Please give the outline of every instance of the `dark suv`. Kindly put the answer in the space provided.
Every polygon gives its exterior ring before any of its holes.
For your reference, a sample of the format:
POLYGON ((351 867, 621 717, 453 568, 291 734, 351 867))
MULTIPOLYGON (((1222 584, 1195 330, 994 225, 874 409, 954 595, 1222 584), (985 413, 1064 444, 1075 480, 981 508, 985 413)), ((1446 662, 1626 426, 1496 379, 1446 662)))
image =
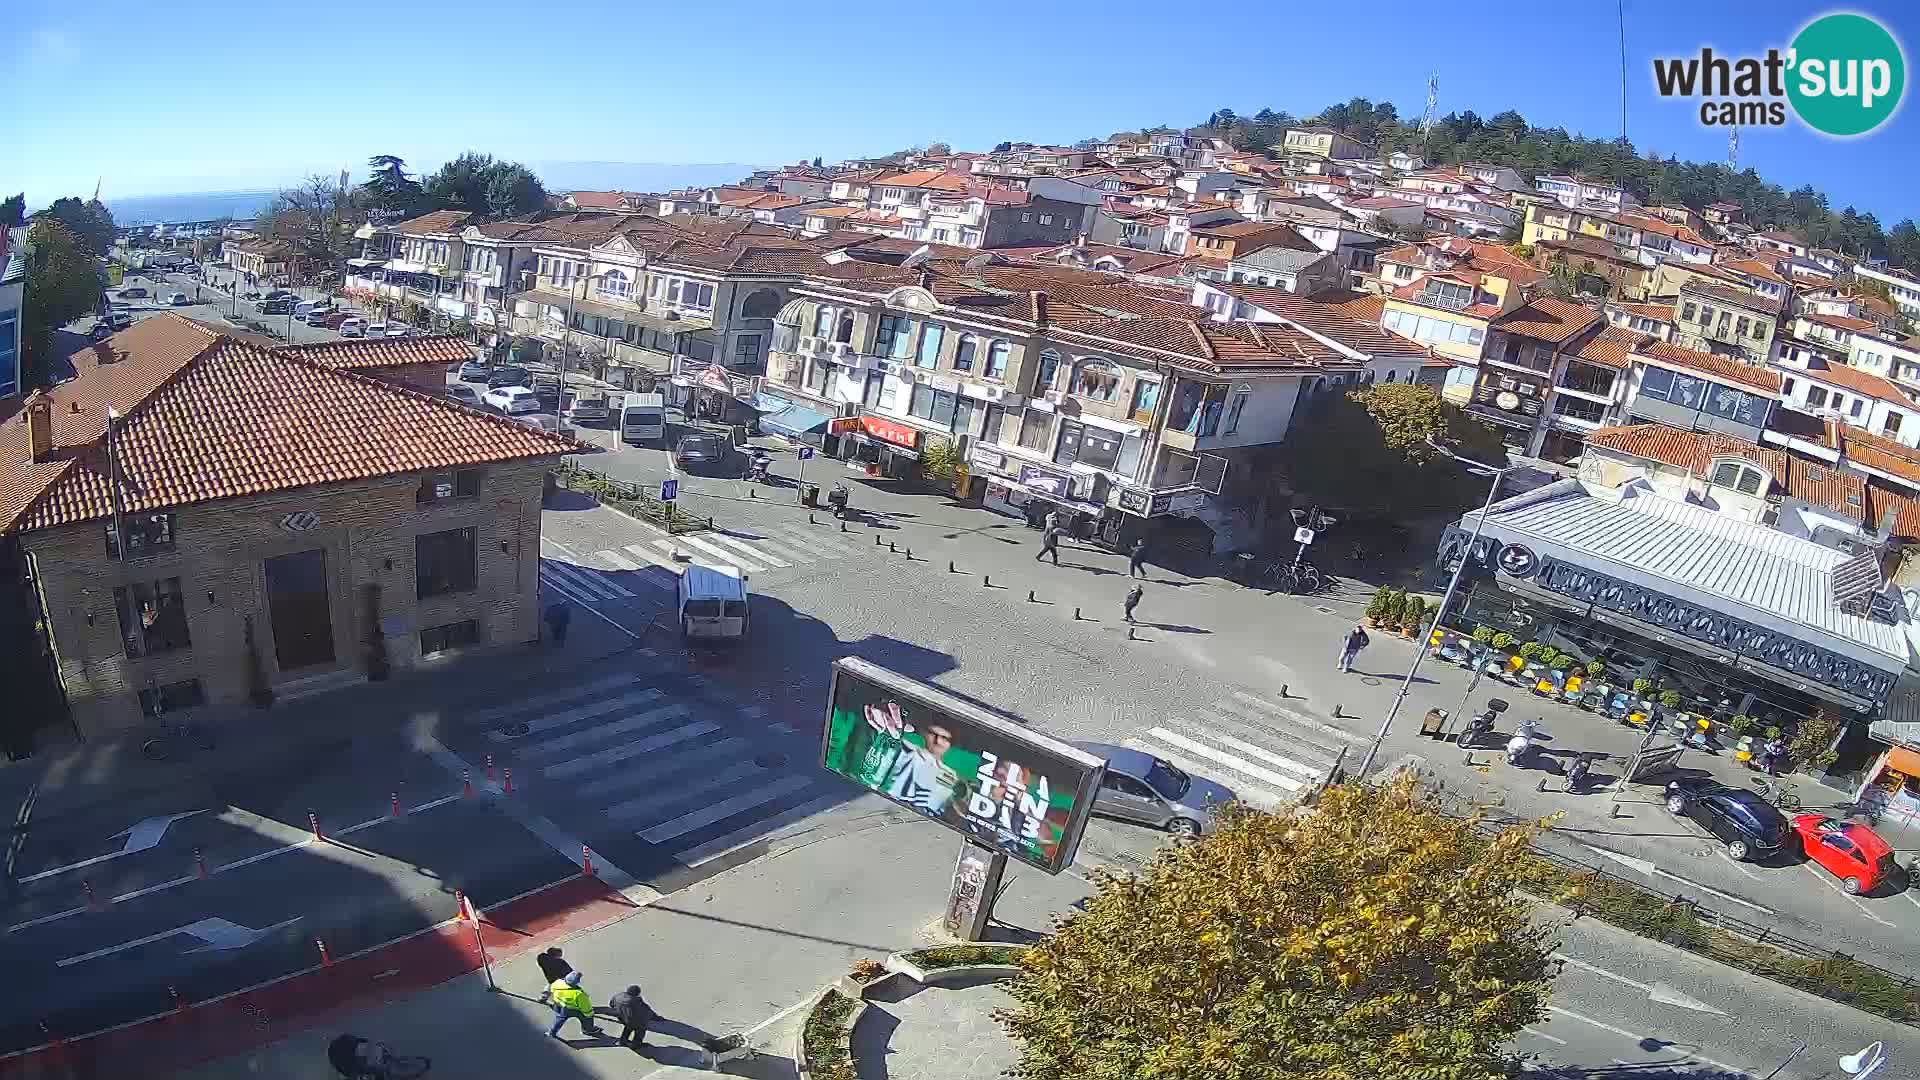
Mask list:
POLYGON ((523 366, 503 365, 492 369, 486 380, 489 389, 514 386, 531 388, 531 375, 523 366))
POLYGON ((1674 780, 1666 786, 1666 805, 1670 812, 1691 819, 1724 844, 1728 855, 1737 860, 1760 861, 1777 854, 1785 844, 1789 833, 1789 825, 1784 815, 1756 792, 1722 785, 1706 778, 1674 780))

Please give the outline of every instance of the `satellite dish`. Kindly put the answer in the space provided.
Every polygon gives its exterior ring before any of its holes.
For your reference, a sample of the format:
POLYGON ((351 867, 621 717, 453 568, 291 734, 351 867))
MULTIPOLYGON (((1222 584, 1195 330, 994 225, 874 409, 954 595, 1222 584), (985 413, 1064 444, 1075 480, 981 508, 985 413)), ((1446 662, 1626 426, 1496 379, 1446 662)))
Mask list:
POLYGON ((917 267, 925 263, 930 255, 930 245, 923 244, 912 252, 902 261, 901 266, 906 267, 917 267))
POLYGON ((990 253, 983 253, 967 260, 964 265, 967 270, 974 271, 983 269, 995 262, 995 257, 990 253))

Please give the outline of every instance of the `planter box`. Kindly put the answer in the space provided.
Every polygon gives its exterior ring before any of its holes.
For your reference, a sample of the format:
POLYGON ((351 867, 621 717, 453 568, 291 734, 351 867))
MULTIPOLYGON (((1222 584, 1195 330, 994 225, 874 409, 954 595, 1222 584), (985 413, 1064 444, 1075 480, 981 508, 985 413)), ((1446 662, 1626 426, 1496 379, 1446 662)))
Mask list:
POLYGON ((956 965, 937 968, 924 968, 910 960, 906 953, 895 952, 886 958, 883 965, 889 970, 927 986, 948 985, 980 977, 1009 978, 1019 975, 1021 970, 1017 965, 988 963, 956 965))

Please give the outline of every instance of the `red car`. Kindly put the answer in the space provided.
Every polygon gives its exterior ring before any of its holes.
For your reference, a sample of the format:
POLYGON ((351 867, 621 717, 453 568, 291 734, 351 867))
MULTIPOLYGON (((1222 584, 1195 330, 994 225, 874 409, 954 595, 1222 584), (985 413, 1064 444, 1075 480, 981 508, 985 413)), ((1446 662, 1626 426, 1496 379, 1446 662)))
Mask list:
POLYGON ((1872 891, 1898 871, 1891 846, 1865 825, 1846 822, 1810 813, 1794 816, 1791 826, 1807 856, 1839 879, 1844 891, 1851 895, 1872 891))

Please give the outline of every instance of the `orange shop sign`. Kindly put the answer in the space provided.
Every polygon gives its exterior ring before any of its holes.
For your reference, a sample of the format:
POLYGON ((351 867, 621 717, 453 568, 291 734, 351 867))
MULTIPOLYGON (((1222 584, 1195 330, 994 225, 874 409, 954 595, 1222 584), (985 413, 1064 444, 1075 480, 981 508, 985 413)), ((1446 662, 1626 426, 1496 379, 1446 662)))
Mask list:
POLYGON ((915 449, 918 439, 918 431, 911 427, 869 415, 862 415, 859 419, 865 432, 875 438, 909 449, 915 449))

